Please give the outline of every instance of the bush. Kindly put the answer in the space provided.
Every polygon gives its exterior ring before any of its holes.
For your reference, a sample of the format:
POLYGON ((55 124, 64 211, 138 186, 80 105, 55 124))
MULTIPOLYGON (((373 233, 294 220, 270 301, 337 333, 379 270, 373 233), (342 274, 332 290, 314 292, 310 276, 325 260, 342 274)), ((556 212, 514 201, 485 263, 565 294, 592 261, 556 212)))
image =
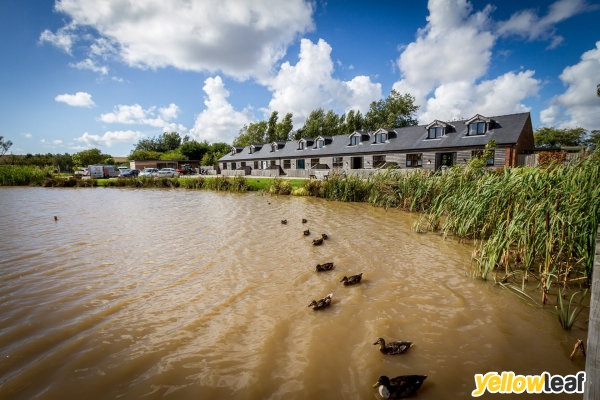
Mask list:
POLYGON ((37 166, 3 165, 0 168, 0 186, 19 186, 35 184, 40 185, 44 180, 53 176, 54 174, 54 168, 48 167, 41 168, 37 166))
POLYGON ((291 185, 289 181, 282 180, 278 178, 274 178, 272 183, 268 190, 270 194, 281 195, 289 195, 291 192, 291 185))

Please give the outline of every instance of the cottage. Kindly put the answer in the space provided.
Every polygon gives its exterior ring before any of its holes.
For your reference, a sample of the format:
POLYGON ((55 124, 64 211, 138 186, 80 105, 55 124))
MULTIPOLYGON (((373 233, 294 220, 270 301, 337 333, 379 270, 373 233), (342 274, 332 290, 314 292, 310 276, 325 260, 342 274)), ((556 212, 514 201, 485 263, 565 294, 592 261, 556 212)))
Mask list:
POLYGON ((311 170, 325 167, 362 175, 367 175, 379 169, 391 166, 404 169, 413 169, 436 170, 440 168, 466 164, 472 156, 483 150, 485 145, 492 139, 496 141, 497 147, 492 158, 488 159, 488 167, 493 168, 511 167, 517 165, 517 155, 534 148, 533 130, 529 113, 521 113, 489 117, 478 114, 468 120, 454 121, 433 120, 430 124, 393 129, 382 128, 372 132, 356 131, 348 135, 327 136, 243 147, 232 147, 231 152, 220 159, 219 164, 222 172, 227 175, 241 173, 240 169, 251 169, 251 175, 274 176, 281 174, 299 177, 308 177, 313 174, 311 170))

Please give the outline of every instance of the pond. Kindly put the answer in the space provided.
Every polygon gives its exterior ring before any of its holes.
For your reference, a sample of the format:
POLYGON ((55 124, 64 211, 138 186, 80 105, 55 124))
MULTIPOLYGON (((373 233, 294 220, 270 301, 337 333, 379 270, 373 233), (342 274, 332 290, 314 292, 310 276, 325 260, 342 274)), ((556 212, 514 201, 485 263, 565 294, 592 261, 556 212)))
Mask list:
POLYGON ((497 286, 469 278, 472 247, 432 233, 418 234, 410 229, 418 215, 361 204, 333 202, 307 197, 269 196, 181 190, 0 188, 0 398, 28 399, 97 398, 217 398, 254 399, 375 398, 374 384, 380 375, 427 374, 418 399, 471 398, 476 373, 512 371, 518 374, 573 374, 584 369, 584 358, 568 359, 576 340, 586 336, 583 330, 562 331, 554 314, 534 308, 497 286), (415 345, 402 355, 385 356, 372 344, 379 339, 412 341, 415 345), (307 304, 332 292, 332 306, 315 312, 307 304), (363 272, 363 281, 357 286, 342 286, 340 278, 363 272), (316 263, 335 262, 332 271, 316 273, 316 263), (323 232, 330 236, 321 247, 310 243, 323 232))

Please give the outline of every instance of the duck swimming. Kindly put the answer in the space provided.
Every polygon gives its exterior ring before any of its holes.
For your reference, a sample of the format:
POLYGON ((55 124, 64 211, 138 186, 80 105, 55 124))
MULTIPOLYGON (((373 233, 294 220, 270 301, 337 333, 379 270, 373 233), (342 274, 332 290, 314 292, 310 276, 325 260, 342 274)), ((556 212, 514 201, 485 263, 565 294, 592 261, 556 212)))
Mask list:
POLYGON ((308 229, 303 232, 305 236, 306 236, 310 235, 310 231, 308 229))
POLYGON ((381 344, 379 349, 381 353, 390 355, 401 354, 406 352, 413 344, 412 342, 401 341, 397 341, 391 342, 387 344, 383 338, 379 338, 373 345, 381 344))
POLYGON ((323 238, 319 239, 314 239, 312 242, 313 245, 321 245, 323 242, 323 238))
POLYGON ((322 233, 324 234, 322 234, 322 239, 324 239, 324 240, 328 239, 328 238, 327 234, 322 233))
POLYGON ((379 393, 382 398, 389 399, 401 399, 409 397, 415 394, 418 389, 420 388, 427 376, 423 375, 406 375, 393 378, 391 380, 386 376, 381 376, 377 382, 372 386, 375 388, 379 387, 379 393))
POLYGON ((331 302, 332 296, 332 294, 329 294, 325 297, 317 301, 313 300, 308 306, 309 307, 313 306, 313 310, 317 310, 325 308, 329 306, 331 302))
POLYGON ((287 220, 281 220, 281 224, 287 224, 287 220))
POLYGON ((307 220, 305 219, 300 220, 303 222, 301 223, 307 223, 307 220))
POLYGON ((344 276, 340 282, 344 282, 342 283, 346 286, 356 284, 361 282, 363 272, 359 274, 348 277, 344 276))
POLYGON ((334 265, 334 263, 333 262, 330 262, 322 264, 317 264, 316 269, 317 272, 327 271, 332 269, 334 265))

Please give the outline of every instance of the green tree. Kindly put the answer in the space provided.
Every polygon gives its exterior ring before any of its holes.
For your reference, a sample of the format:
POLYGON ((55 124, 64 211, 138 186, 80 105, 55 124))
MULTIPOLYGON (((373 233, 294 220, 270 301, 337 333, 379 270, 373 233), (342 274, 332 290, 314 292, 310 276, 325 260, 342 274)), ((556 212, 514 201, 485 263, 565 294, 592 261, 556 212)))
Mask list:
POLYGON ((104 154, 100 150, 96 148, 91 149, 87 150, 76 153, 72 156, 73 164, 76 166, 84 167, 90 165, 97 164, 101 164, 107 158, 111 157, 110 155, 104 154))
POLYGON ((157 151, 166 152, 175 150, 181 146, 182 142, 181 135, 177 132, 172 132, 168 133, 164 132, 157 140, 159 148, 159 150, 157 151))
POLYGON ((103 160, 103 164, 110 165, 115 165, 115 161, 114 158, 110 157, 108 157, 103 160))
POLYGON ((164 153, 160 155, 159 159, 162 160, 188 160, 188 158, 178 150, 173 150, 164 153))
POLYGON ((536 147, 551 148, 565 146, 579 146, 584 144, 584 137, 586 130, 580 127, 574 128, 563 128, 561 129, 553 127, 544 127, 540 128, 537 128, 534 134, 534 139, 536 147))
POLYGON ((202 158, 200 164, 200 165, 205 166, 212 166, 216 163, 214 158, 214 154, 209 152, 207 152, 202 158))
POLYGON ((309 115, 305 122, 304 126, 296 132, 297 140, 302 137, 309 138, 315 138, 321 134, 321 132, 325 118, 325 111, 321 108, 312 111, 309 115))
POLYGON ((3 156, 9 149, 12 145, 13 144, 12 141, 8 140, 4 141, 4 140, 3 136, 0 136, 0 156, 3 156))
POLYGON ((345 119, 345 123, 343 129, 343 134, 349 134, 357 130, 363 130, 363 117, 361 112, 359 111, 350 110, 347 115, 345 119))
POLYGON ((128 160, 156 160, 160 159, 161 153, 156 151, 142 150, 135 150, 128 156, 128 160))
POLYGON ((589 137, 585 140, 585 144, 586 144, 593 147, 597 149, 600 148, 600 130, 592 130, 589 137))
POLYGON ((276 129, 276 139, 281 141, 290 139, 290 134, 293 128, 293 113, 287 113, 282 120, 282 121, 277 124, 276 129))
POLYGON ((386 99, 372 102, 369 109, 364 118, 363 125, 363 129, 370 130, 376 130, 380 128, 387 128, 391 129, 417 125, 416 112, 420 106, 414 104, 415 98, 409 94, 402 95, 393 89, 390 94, 386 99))
POLYGON ((268 123, 265 121, 261 121, 257 123, 250 123, 249 125, 245 125, 240 131, 238 136, 233 140, 233 146, 248 146, 252 144, 259 144, 266 143, 267 137, 267 133, 268 123))
POLYGON ((278 119, 278 113, 277 111, 273 111, 267 123, 266 135, 265 136, 266 143, 271 143, 277 140, 277 133, 276 131, 278 119))
POLYGON ((207 141, 202 142, 198 142, 195 140, 185 140, 187 136, 183 139, 183 144, 179 147, 178 151, 182 154, 186 156, 190 160, 201 160, 204 156, 209 150, 209 145, 207 141))

